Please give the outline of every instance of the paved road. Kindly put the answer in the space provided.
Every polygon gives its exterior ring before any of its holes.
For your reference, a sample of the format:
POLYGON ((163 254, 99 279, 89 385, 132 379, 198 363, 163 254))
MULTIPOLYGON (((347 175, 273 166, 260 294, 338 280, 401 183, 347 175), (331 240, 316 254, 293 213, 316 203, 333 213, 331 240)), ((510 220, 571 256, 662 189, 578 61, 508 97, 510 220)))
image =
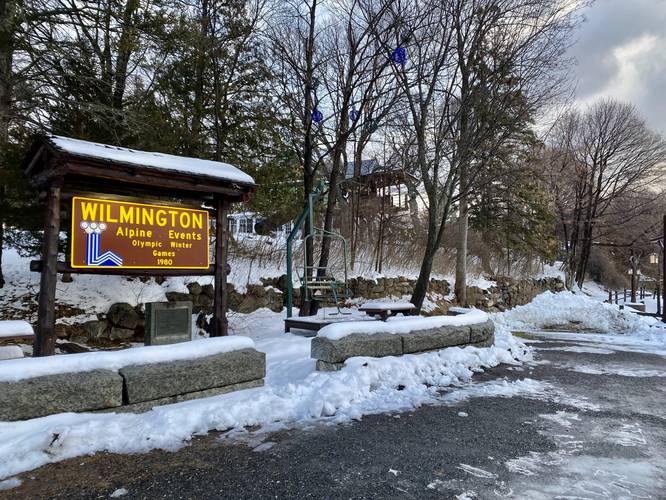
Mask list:
POLYGON ((442 404, 403 413, 371 416, 347 425, 322 425, 265 435, 249 434, 245 443, 232 442, 217 434, 198 439, 178 452, 158 452, 129 456, 102 454, 49 465, 21 476, 23 485, 0 494, 9 498, 107 498, 120 487, 128 491, 123 498, 360 498, 652 498, 666 498, 666 359, 663 355, 628 351, 594 343, 538 337, 536 362, 522 368, 500 367, 476 376, 472 384, 443 393, 442 404))

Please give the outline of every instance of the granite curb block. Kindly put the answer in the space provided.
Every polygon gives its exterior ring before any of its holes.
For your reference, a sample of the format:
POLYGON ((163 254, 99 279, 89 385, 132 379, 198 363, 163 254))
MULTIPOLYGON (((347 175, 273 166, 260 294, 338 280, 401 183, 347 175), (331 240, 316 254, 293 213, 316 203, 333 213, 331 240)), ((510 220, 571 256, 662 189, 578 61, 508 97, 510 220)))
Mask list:
POLYGON ((263 386, 266 372, 265 353, 247 348, 193 359, 132 365, 121 368, 118 372, 106 369, 41 376, 14 381, 0 382, 0 421, 25 420, 65 412, 133 412, 138 413, 151 410, 155 406, 177 403, 197 398, 203 398, 263 386))
POLYGON ((311 345, 311 357, 317 360, 316 369, 320 371, 336 371, 342 368, 346 359, 358 356, 376 357, 393 356, 399 356, 405 354, 415 354, 437 350, 455 346, 462 347, 469 345, 477 347, 488 347, 494 343, 494 323, 490 320, 482 323, 459 326, 445 326, 423 330, 418 330, 405 334, 393 334, 385 333, 371 334, 355 333, 334 341, 324 337, 313 337, 311 345))
POLYGON ((124 403, 131 404, 152 401, 179 395, 261 379, 265 377, 265 354, 252 349, 243 349, 195 359, 128 366, 118 370, 124 381, 125 394, 124 403))
POLYGON ((98 369, 93 371, 47 375, 9 382, 0 382, 0 421, 9 421, 24 420, 64 412, 82 412, 107 408, 120 407, 123 403, 123 379, 119 374, 109 370, 98 369))

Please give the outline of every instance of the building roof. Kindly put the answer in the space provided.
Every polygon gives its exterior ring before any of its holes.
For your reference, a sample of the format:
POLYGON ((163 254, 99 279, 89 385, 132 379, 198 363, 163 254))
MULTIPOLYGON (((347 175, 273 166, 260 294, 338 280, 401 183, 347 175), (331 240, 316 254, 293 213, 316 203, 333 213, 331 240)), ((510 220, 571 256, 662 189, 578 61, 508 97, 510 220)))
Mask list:
MULTIPOLYGON (((376 159, 367 159, 361 161, 360 176, 370 175, 375 172, 384 170, 376 159)), ((345 178, 354 178, 354 162, 347 162, 345 174, 345 178)))
POLYGON ((121 164, 139 166, 148 169, 154 169, 206 176, 246 185, 255 185, 252 177, 236 167, 226 163, 154 152, 148 152, 65 137, 53 135, 46 138, 56 149, 74 156, 99 159, 121 164))
POLYGON ((67 195, 85 192, 120 196, 143 197, 198 206, 218 199, 225 199, 231 202, 247 201, 256 188, 253 178, 234 166, 220 162, 153 152, 149 152, 52 135, 38 135, 26 155, 23 166, 33 187, 42 191, 52 186, 60 186, 67 195))

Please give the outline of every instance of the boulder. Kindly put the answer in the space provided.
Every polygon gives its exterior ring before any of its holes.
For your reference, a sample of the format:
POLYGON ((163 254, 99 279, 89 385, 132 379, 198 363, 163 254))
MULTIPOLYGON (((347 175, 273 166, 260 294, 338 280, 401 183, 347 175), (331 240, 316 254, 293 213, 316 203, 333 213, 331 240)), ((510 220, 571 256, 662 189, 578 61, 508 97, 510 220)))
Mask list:
POLYGON ((161 399, 168 397, 206 390, 217 387, 222 387, 254 380, 263 379, 265 375, 265 354, 252 349, 237 350, 196 359, 128 366, 118 370, 124 380, 128 404, 161 399))
POLYGON ((133 306, 128 303, 114 303, 109 309, 107 313, 107 318, 110 323, 115 326, 126 329, 134 330, 141 318, 133 306))
POLYGON ((199 295, 203 292, 202 287, 198 282, 191 282, 186 285, 190 294, 193 295, 199 295))
POLYGON ((331 340, 324 337, 314 337, 311 342, 311 357, 317 359, 330 363, 340 363, 351 357, 360 356, 376 357, 391 356, 398 356, 402 354, 402 340, 399 335, 395 335, 383 333, 369 335, 365 334, 352 334, 337 340, 331 340))
POLYGON ((192 301, 192 297, 188 294, 187 293, 175 292, 171 291, 173 292, 166 292, 166 296, 167 300, 171 302, 186 301, 192 301))
POLYGON ((105 339, 108 339, 110 332, 110 326, 108 320, 94 320, 86 322, 82 325, 87 335, 88 341, 97 341, 105 339))
POLYGON ((206 284, 201 287, 202 289, 202 294, 210 298, 214 298, 214 288, 212 284, 206 284))
POLYGON ((29 419, 57 413, 75 411, 88 411, 121 406, 123 402, 123 380, 121 376, 111 370, 95 370, 91 371, 49 375, 20 380, 13 382, 0 382, 0 421, 12 421, 29 419))
POLYGON ((109 340, 118 340, 122 341, 131 339, 135 334, 135 329, 130 329, 112 326, 110 330, 109 336, 109 340))

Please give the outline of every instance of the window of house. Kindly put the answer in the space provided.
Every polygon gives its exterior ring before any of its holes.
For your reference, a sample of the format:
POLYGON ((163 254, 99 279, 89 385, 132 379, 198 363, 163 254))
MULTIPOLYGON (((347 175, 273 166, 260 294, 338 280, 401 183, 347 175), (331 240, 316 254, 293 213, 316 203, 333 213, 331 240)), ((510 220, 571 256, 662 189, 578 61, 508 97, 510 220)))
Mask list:
POLYGON ((254 219, 248 217, 244 217, 239 220, 240 223, 239 230, 240 233, 253 233, 254 219))

